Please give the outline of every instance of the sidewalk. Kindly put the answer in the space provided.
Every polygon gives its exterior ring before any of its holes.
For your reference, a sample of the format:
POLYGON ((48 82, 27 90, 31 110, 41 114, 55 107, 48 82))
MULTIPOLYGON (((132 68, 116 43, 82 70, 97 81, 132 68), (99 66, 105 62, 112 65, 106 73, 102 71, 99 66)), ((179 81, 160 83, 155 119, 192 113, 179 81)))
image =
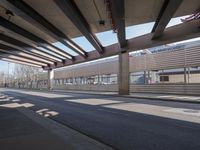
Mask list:
POLYGON ((100 143, 78 132, 56 122, 48 118, 39 115, 32 111, 27 108, 21 106, 15 102, 10 101, 1 95, 0 100, 0 150, 58 150, 112 150, 111 148, 100 143))
POLYGON ((160 94, 144 93, 130 93, 130 95, 118 95, 118 93, 116 92, 109 92, 93 91, 83 91, 67 90, 54 90, 52 91, 66 93, 66 92, 73 93, 77 93, 94 94, 109 95, 118 96, 132 98, 148 99, 155 100, 159 100, 172 101, 181 102, 196 103, 200 103, 200 96, 183 95, 169 94, 160 94))
POLYGON ((183 95, 167 94, 159 94, 143 93, 130 93, 132 94, 125 96, 128 97, 139 98, 146 99, 159 100, 172 101, 181 102, 196 103, 200 103, 200 96, 183 95))
POLYGON ((144 93, 130 93, 130 95, 118 95, 118 93, 116 92, 97 91, 87 91, 69 90, 61 90, 55 89, 51 91, 45 90, 27 89, 22 89, 25 90, 37 91, 44 92, 51 92, 68 93, 75 93, 92 94, 116 96, 132 98, 148 99, 155 100, 173 101, 179 102, 194 103, 200 103, 200 95, 191 95, 169 94, 162 94, 144 93))

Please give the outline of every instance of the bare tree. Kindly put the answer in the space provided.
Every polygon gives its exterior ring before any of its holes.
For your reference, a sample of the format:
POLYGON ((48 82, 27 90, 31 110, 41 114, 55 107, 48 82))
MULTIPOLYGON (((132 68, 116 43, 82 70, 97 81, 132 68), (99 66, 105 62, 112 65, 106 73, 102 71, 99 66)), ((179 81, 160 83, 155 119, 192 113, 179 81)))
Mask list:
POLYGON ((15 65, 13 72, 14 77, 15 81, 18 85, 19 87, 21 83, 22 84, 37 80, 37 75, 40 71, 40 69, 38 68, 33 67, 29 66, 21 65, 15 65))
POLYGON ((0 86, 3 87, 5 83, 5 76, 4 72, 0 72, 0 86))

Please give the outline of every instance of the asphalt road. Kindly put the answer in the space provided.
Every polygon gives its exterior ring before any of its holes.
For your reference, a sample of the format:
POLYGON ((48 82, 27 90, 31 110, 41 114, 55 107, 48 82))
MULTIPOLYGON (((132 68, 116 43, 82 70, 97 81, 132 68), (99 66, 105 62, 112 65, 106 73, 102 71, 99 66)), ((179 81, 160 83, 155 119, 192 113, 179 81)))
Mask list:
POLYGON ((64 93, 52 92, 54 93, 16 90, 8 89, 1 89, 0 92, 5 94, 8 98, 12 99, 12 102, 20 104, 34 111, 39 114, 52 119, 91 137, 99 141, 116 149, 123 150, 200 150, 200 105, 196 104, 153 100, 148 100, 129 98, 115 97, 107 95, 77 94, 79 93, 64 93))

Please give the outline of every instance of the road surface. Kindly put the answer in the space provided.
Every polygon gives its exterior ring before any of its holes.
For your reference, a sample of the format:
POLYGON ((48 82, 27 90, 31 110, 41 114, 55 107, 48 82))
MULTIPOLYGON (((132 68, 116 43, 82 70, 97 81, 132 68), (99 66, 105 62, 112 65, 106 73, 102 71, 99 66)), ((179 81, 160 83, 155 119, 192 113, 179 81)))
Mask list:
POLYGON ((0 89, 0 93, 4 93, 4 102, 0 102, 0 107, 16 107, 23 106, 28 108, 45 117, 48 117, 56 121, 80 132, 90 137, 114 148, 120 150, 196 150, 200 150, 200 104, 196 104, 175 102, 152 100, 129 98, 106 95, 72 93, 50 92, 52 93, 46 92, 23 90, 5 89, 0 89), (6 99, 10 101, 6 103, 6 99))

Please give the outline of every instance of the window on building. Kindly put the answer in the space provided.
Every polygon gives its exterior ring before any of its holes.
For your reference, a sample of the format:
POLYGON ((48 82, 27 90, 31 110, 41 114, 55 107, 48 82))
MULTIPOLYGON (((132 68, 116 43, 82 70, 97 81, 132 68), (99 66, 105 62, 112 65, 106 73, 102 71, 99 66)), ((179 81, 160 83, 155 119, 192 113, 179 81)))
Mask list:
POLYGON ((169 80, 169 76, 160 76, 160 81, 163 82, 168 82, 169 80))

